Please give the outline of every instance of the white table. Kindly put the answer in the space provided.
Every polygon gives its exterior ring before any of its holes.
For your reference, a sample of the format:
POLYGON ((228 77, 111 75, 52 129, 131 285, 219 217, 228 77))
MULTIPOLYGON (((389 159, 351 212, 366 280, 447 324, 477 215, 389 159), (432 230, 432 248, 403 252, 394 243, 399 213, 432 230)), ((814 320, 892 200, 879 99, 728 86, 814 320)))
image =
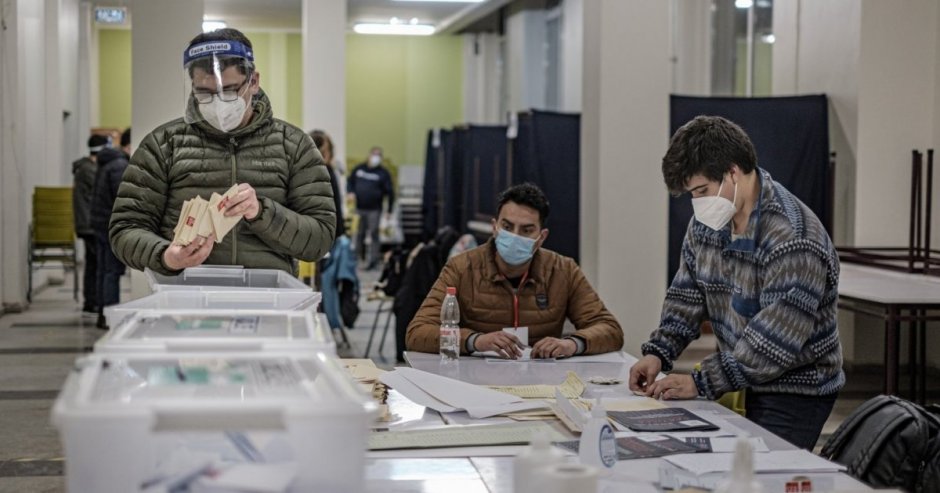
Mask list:
MULTIPOLYGON (((366 474, 369 492, 475 492, 508 493, 512 491, 512 457, 473 456, 450 458, 386 458, 369 460, 366 474)), ((480 358, 462 357, 455 372, 450 365, 441 367, 439 354, 405 352, 406 360, 412 367, 477 384, 517 385, 522 384, 558 384, 564 380, 568 371, 574 371, 586 382, 585 398, 631 395, 625 385, 629 368, 636 359, 626 354, 624 363, 578 363, 574 361, 549 363, 489 362, 480 358), (594 375, 620 378, 624 384, 612 386, 592 385, 586 379, 594 375)), ((657 491, 658 472, 662 459, 621 460, 601 482, 599 490, 604 493, 627 492, 636 493, 657 491)), ((771 450, 785 450, 795 448, 778 437, 714 402, 703 400, 665 402, 669 405, 710 413, 753 435, 762 437, 771 450)), ((389 404, 392 411, 404 418, 393 429, 402 429, 439 426, 444 422, 439 414, 415 405, 395 392, 391 392, 389 404)), ((838 490, 871 490, 867 486, 844 474, 832 474, 838 490)))
POLYGON ((910 345, 909 350, 912 399, 924 403, 926 395, 926 321, 940 320, 940 316, 928 314, 932 310, 940 310, 940 278, 918 274, 905 273, 845 262, 840 265, 839 308, 882 318, 885 324, 885 339, 884 352, 885 370, 884 393, 891 395, 898 394, 900 347, 900 322, 909 322, 911 329, 910 345), (918 390, 918 376, 921 385, 918 390))

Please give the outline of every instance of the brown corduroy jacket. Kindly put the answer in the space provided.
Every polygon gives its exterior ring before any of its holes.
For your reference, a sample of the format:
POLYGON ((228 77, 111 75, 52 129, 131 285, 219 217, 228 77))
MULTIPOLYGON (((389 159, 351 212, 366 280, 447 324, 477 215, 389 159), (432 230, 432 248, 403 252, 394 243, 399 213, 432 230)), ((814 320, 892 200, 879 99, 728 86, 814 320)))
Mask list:
MULTIPOLYGON (((519 287, 519 326, 528 327, 529 345, 533 345, 544 337, 561 337, 565 319, 570 319, 577 330, 572 336, 580 338, 585 344, 584 354, 594 354, 620 350, 623 345, 623 331, 617 320, 606 308, 573 259, 543 248, 535 253, 525 283, 519 287)), ((491 240, 484 244, 449 260, 417 313, 408 326, 406 342, 408 350, 423 352, 439 352, 440 309, 448 286, 456 287, 461 317, 461 352, 466 352, 466 341, 474 332, 487 333, 514 326, 514 307, 513 286, 498 270, 495 258, 495 243, 491 240)))

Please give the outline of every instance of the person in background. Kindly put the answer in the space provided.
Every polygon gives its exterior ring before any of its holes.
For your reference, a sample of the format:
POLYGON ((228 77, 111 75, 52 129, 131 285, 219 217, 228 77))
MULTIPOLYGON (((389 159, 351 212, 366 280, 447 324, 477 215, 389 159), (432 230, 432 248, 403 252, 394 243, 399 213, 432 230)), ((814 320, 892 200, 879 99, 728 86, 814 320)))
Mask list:
POLYGON ((91 315, 98 314, 97 287, 97 244, 91 224, 91 211, 98 167, 97 158, 98 153, 110 145, 109 137, 96 134, 89 137, 87 143, 89 155, 77 160, 72 163, 73 182, 73 210, 74 228, 77 236, 82 240, 84 248, 83 297, 82 312, 91 315))
POLYGON ((811 210, 757 165, 756 152, 746 132, 733 122, 717 116, 699 116, 682 126, 673 137, 661 164, 667 189, 675 195, 690 194, 694 213, 682 245, 680 266, 665 296, 660 324, 642 348, 643 357, 630 370, 629 388, 662 399, 716 399, 728 392, 745 389, 746 417, 796 446, 812 450, 844 384, 843 358, 837 323, 839 259, 825 227, 811 210), (692 340, 699 338, 702 322, 709 319, 718 342, 718 351, 706 357, 692 375, 672 374, 656 381, 658 372, 671 370, 673 363, 692 340))
POLYGON ((383 203, 387 198, 387 207, 386 218, 390 217, 394 204, 394 191, 391 175, 383 164, 383 153, 381 147, 375 146, 371 150, 367 161, 358 165, 353 171, 347 182, 347 192, 354 198, 357 212, 360 218, 356 241, 356 247, 359 256, 367 261, 367 269, 371 270, 378 267, 380 252, 380 246, 379 225, 382 214, 383 203), (364 250, 365 239, 367 235, 371 240, 369 251, 364 250))
POLYGON ((98 169, 96 174, 90 221, 96 242, 97 256, 96 297, 99 303, 97 327, 107 329, 103 312, 103 308, 120 302, 120 279, 126 269, 124 264, 114 255, 108 237, 109 225, 115 200, 124 173, 128 166, 128 161, 131 151, 131 129, 127 128, 120 136, 120 149, 107 148, 98 153, 98 169))
POLYGON ((263 92, 251 42, 240 30, 228 28, 199 34, 189 42, 181 57, 181 73, 188 82, 184 86, 185 109, 182 117, 161 125, 144 137, 132 157, 116 199, 109 233, 115 255, 130 267, 140 269, 148 268, 165 275, 178 275, 183 269, 204 264, 235 265, 256 269, 279 269, 296 275, 296 260, 314 262, 327 253, 333 243, 336 221, 329 174, 310 136, 300 129, 274 117, 269 99, 263 92), (185 246, 171 243, 184 201, 199 195, 208 200, 213 192, 221 194, 237 183, 237 192, 223 209, 224 216, 242 218, 218 244, 211 233, 185 246))
POLYGON ((345 226, 343 210, 343 202, 345 197, 336 168, 333 150, 333 142, 329 135, 323 130, 316 129, 310 132, 310 135, 321 154, 330 176, 331 186, 333 192, 334 204, 336 208, 336 229, 335 236, 338 237, 345 234, 345 226))
POLYGON ((523 343, 516 336, 501 329, 527 326, 532 358, 561 358, 584 354, 595 354, 621 350, 623 343, 623 331, 618 321, 607 309, 574 260, 541 247, 548 236, 547 222, 550 204, 542 191, 534 185, 526 183, 509 188, 500 195, 497 206, 497 217, 492 220, 493 236, 487 243, 451 258, 447 263, 407 329, 406 342, 408 350, 423 352, 438 352, 441 307, 447 287, 455 287, 460 308, 460 347, 463 354, 492 351, 512 360, 522 356, 523 343), (572 335, 562 336, 565 319, 570 320, 576 329, 572 335))

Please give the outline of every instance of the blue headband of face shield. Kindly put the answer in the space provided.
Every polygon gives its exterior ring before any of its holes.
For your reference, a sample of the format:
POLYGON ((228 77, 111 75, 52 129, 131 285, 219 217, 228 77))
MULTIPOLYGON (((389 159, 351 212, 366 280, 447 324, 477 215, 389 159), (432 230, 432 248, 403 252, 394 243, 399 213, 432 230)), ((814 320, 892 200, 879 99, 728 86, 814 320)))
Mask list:
POLYGON ((183 64, 186 66, 195 59, 211 56, 229 56, 240 57, 250 62, 254 61, 252 50, 242 43, 237 41, 228 40, 222 41, 211 41, 198 44, 188 47, 184 52, 183 64))

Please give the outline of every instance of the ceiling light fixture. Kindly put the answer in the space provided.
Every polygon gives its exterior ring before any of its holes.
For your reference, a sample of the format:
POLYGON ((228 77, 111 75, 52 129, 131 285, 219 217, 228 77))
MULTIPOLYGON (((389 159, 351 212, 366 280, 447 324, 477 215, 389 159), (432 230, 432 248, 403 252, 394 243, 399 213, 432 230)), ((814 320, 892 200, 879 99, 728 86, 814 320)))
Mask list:
POLYGON ((741 9, 749 9, 753 7, 754 1, 752 0, 735 0, 735 7, 741 9))
POLYGON ((423 2, 428 3, 426 2, 447 3, 482 3, 488 0, 393 0, 400 2, 423 2))
POLYGON ((353 28, 354 32, 359 34, 382 35, 431 35, 435 33, 435 27, 431 25, 415 24, 403 24, 360 23, 356 23, 353 28))
POLYGON ((203 20, 202 26, 203 32, 209 32, 214 31, 219 29, 223 29, 227 27, 227 25, 224 21, 214 20, 203 20))

